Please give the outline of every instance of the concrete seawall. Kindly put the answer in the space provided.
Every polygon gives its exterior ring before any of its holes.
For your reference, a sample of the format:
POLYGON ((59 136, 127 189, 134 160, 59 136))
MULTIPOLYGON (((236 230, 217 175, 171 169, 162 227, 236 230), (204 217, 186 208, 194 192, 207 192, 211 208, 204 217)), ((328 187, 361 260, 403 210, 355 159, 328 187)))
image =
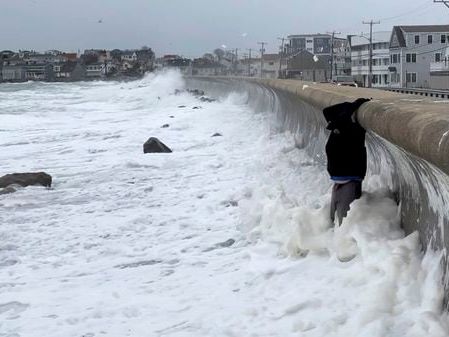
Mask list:
MULTIPOLYGON (((258 111, 270 111, 276 114, 280 130, 290 130, 295 134, 296 146, 303 148, 318 162, 325 166, 326 161, 324 147, 328 134, 325 121, 321 111, 324 107, 362 97, 373 98, 361 107, 358 112, 358 120, 367 131, 368 174, 378 174, 401 205, 402 225, 407 234, 418 230, 424 248, 437 249, 443 251, 444 287, 449 291, 449 102, 436 99, 422 98, 378 90, 336 86, 291 80, 269 80, 241 78, 225 78, 203 77, 186 79, 188 87, 202 89, 210 96, 221 97, 233 92, 244 95, 248 104, 258 111)), ((445 306, 449 309, 449 295, 447 290, 445 306)))

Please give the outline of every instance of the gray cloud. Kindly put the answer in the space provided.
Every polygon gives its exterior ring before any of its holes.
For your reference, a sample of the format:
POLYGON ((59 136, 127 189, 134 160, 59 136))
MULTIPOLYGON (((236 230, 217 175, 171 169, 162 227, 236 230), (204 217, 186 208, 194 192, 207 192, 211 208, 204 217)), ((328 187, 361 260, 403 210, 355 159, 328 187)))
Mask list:
POLYGON ((147 45, 153 48, 158 55, 166 53, 176 53, 190 57, 200 55, 224 44, 230 48, 258 48, 257 41, 267 41, 267 51, 276 51, 278 44, 276 38, 290 34, 324 32, 334 30, 341 31, 343 36, 348 33, 357 33, 368 30, 361 22, 372 18, 381 20, 383 24, 376 26, 376 30, 389 30, 394 24, 445 24, 449 15, 449 9, 440 4, 435 4, 430 0, 325 0, 317 1, 295 0, 96 0, 65 1, 61 0, 14 0, 0 4, 0 49, 34 49, 38 50, 57 49, 72 51, 83 50, 87 48, 133 48, 147 45))

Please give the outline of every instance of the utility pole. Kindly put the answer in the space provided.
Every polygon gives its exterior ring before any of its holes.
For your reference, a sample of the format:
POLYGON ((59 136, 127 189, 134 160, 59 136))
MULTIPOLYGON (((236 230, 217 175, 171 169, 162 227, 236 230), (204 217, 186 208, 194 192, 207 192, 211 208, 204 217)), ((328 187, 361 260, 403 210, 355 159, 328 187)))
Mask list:
POLYGON ((380 21, 375 22, 372 20, 371 20, 368 22, 363 21, 362 23, 364 24, 368 24, 370 25, 370 29, 369 48, 369 68, 368 83, 368 87, 371 88, 372 86, 372 64, 373 54, 372 35, 372 28, 374 24, 380 24, 380 21))
POLYGON ((332 31, 334 32, 327 32, 327 34, 331 34, 331 67, 330 78, 331 82, 333 79, 333 74, 334 56, 334 42, 335 34, 339 35, 340 34, 342 33, 338 32, 332 31))
POLYGON ((237 72, 238 62, 238 52, 239 48, 235 48, 235 57, 234 72, 234 76, 237 72))
POLYGON ((260 76, 262 79, 263 75, 263 61, 264 49, 264 45, 268 44, 265 42, 259 42, 257 43, 261 45, 261 50, 260 48, 261 54, 261 63, 260 76))
POLYGON ((250 48, 246 50, 250 51, 249 52, 248 67, 248 77, 252 76, 251 75, 251 55, 252 49, 250 48))
POLYGON ((281 74, 282 72, 282 65, 284 50, 284 42, 285 38, 284 37, 280 38, 278 36, 278 40, 281 40, 281 47, 279 63, 279 71, 278 78, 282 78, 281 74))

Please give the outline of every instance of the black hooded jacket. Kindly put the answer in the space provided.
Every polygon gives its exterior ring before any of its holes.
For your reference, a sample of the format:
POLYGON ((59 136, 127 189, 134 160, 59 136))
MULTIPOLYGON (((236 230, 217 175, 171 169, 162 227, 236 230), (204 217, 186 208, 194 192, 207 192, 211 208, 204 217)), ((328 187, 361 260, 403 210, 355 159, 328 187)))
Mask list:
POLYGON ((355 113, 360 106, 369 99, 361 98, 353 102, 346 102, 328 107, 323 110, 325 118, 328 123, 327 128, 331 132, 326 145, 327 165, 327 169, 331 177, 357 177, 361 179, 365 177, 367 165, 367 157, 365 145, 365 129, 355 120, 355 113))

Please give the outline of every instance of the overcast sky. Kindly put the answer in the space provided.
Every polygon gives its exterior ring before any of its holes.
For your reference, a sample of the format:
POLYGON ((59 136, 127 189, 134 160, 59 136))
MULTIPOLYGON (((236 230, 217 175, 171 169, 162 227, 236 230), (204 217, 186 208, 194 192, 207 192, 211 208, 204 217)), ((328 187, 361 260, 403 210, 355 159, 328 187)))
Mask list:
POLYGON ((168 53, 175 53, 188 57, 199 56, 225 44, 226 48, 240 48, 242 54, 246 48, 258 48, 257 41, 264 41, 268 43, 267 52, 277 51, 279 43, 276 38, 291 34, 314 33, 323 33, 335 30, 343 34, 369 32, 369 26, 363 25, 362 20, 380 20, 382 24, 374 26, 376 31, 390 30, 393 25, 408 24, 449 24, 449 9, 440 4, 435 4, 431 0, 220 0, 18 0, 0 0, 0 50, 9 49, 32 49, 41 51, 52 49, 75 51, 91 48, 120 49, 140 47, 146 45, 152 48, 158 56, 168 53))

